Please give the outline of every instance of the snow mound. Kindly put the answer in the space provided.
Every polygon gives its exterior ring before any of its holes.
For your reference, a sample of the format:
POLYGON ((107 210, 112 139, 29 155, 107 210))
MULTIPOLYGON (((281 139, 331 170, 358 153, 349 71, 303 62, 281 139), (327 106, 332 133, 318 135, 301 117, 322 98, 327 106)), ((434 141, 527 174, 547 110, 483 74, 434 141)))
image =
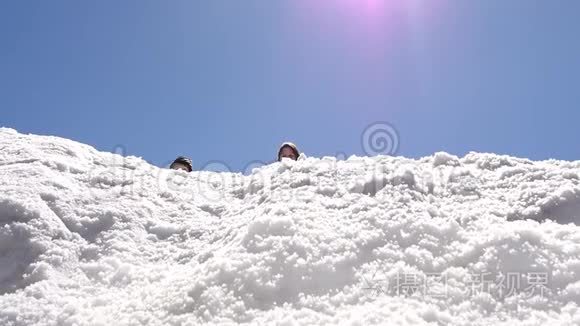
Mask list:
POLYGON ((307 325, 321 324, 376 325, 576 325, 580 324, 580 206, 580 162, 550 161, 537 162, 505 156, 471 153, 461 159, 443 152, 417 160, 398 157, 352 157, 343 162, 330 157, 275 163, 254 170, 252 174, 172 171, 151 166, 141 159, 99 152, 91 147, 61 138, 20 134, 10 129, 0 129, 0 325, 145 325, 252 324, 307 325))

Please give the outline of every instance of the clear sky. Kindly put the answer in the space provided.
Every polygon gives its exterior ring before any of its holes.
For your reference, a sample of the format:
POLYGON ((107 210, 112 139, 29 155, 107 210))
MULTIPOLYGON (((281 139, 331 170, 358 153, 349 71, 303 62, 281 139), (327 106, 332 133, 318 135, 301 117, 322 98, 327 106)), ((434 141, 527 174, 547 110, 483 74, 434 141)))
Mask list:
POLYGON ((24 133, 49 134, 74 139, 108 152, 121 145, 130 153, 162 167, 178 155, 192 156, 196 169, 211 161, 222 161, 239 171, 252 161, 271 161, 275 157, 278 144, 292 139, 309 156, 364 154, 360 138, 367 126, 384 120, 396 128, 400 143, 398 155, 421 157, 443 150, 461 156, 470 151, 493 152, 537 159, 554 158, 572 160, 580 158, 578 122, 580 115, 580 0, 509 0, 336 0, 152 1, 146 0, 52 1, 0 0, 0 126, 10 127, 24 133))

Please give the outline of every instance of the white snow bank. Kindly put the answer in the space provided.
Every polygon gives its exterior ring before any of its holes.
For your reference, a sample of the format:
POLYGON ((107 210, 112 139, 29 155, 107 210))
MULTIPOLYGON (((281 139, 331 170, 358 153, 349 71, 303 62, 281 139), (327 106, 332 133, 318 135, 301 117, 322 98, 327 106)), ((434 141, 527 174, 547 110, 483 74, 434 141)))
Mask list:
POLYGON ((574 325, 580 324, 580 229, 574 224, 580 221, 580 162, 547 161, 537 162, 504 156, 472 153, 461 159, 442 152, 419 160, 396 157, 356 158, 340 161, 331 158, 275 163, 255 170, 251 176, 229 173, 171 171, 151 166, 141 159, 99 152, 88 146, 60 138, 24 135, 10 129, 0 129, 0 325, 185 325, 235 323, 293 325, 332 324, 365 325, 574 325))

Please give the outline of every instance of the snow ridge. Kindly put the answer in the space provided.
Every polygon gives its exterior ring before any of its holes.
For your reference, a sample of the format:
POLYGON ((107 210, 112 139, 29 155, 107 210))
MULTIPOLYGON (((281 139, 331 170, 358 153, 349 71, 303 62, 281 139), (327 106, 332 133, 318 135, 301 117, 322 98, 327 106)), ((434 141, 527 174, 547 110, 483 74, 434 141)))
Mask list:
POLYGON ((471 153, 461 158, 443 152, 416 160, 400 157, 352 157, 342 162, 330 157, 281 162, 255 169, 251 175, 199 171, 190 173, 157 168, 136 157, 124 157, 61 138, 20 134, 12 129, 1 128, 0 137, 0 325, 140 325, 257 324, 298 325, 325 324, 374 325, 580 325, 580 228, 580 163, 553 160, 538 162, 492 154, 471 153))

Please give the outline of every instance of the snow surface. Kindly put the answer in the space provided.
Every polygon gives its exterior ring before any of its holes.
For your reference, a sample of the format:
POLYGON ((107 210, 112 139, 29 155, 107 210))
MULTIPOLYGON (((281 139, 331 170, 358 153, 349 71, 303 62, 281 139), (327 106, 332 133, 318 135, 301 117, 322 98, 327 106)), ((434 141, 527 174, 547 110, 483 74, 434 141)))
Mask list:
POLYGON ((353 157, 343 161, 327 157, 277 163, 255 169, 252 174, 172 171, 155 167, 138 158, 99 152, 92 147, 56 137, 26 135, 0 128, 0 325, 137 325, 260 324, 289 325, 580 325, 580 227, 580 162, 552 161, 537 162, 505 156, 471 153, 461 159, 443 152, 417 160, 398 157, 353 157))

